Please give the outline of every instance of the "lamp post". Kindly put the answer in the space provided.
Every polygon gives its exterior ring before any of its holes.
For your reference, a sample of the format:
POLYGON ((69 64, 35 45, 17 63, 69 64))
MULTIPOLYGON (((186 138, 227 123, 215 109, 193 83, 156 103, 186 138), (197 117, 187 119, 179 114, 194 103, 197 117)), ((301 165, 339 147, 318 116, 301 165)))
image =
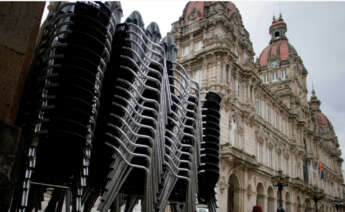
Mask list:
POLYGON ((335 199, 333 202, 334 207, 335 207, 337 212, 338 212, 340 208, 344 207, 344 205, 343 201, 342 201, 339 199, 335 199))
POLYGON ((279 207, 277 208, 277 212, 284 212, 284 210, 282 204, 282 193, 283 187, 288 185, 289 179, 289 177, 287 176, 283 176, 282 170, 279 170, 278 173, 278 175, 274 176, 272 176, 273 185, 278 187, 279 195, 280 193, 279 203, 279 207))
POLYGON ((318 212, 318 201, 324 198, 324 194, 322 189, 320 189, 316 188, 314 191, 313 200, 315 204, 315 212, 318 212))

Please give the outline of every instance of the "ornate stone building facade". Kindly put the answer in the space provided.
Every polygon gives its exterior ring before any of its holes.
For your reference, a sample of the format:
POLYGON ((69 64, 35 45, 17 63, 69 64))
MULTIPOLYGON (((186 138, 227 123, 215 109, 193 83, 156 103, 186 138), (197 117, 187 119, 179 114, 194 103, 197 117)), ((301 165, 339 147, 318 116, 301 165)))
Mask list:
POLYGON ((295 49, 288 41, 286 34, 287 26, 282 17, 274 18, 269 30, 271 40, 269 44, 262 52, 258 60, 254 62, 254 51, 247 31, 243 25, 241 16, 235 5, 230 2, 189 2, 186 6, 180 19, 174 23, 170 33, 174 38, 179 48, 178 59, 186 68, 194 79, 200 83, 202 90, 213 90, 219 92, 223 98, 221 112, 221 175, 218 184, 218 200, 220 212, 250 212, 255 205, 262 205, 263 211, 271 212, 276 211, 278 198, 277 188, 273 186, 271 178, 280 170, 291 179, 289 186, 284 188, 282 196, 285 212, 308 211, 314 210, 315 205, 313 198, 320 193, 323 198, 318 203, 319 211, 336 211, 333 205, 333 200, 344 198, 343 178, 341 170, 342 160, 338 142, 331 123, 320 109, 320 103, 313 90, 311 100, 307 100, 307 91, 306 79, 308 73, 295 49))

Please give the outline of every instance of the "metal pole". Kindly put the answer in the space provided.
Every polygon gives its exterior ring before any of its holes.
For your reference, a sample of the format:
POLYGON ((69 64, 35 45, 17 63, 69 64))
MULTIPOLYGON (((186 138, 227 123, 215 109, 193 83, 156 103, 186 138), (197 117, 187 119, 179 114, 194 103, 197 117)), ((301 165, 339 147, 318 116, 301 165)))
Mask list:
POLYGON ((315 212, 318 212, 318 207, 317 202, 318 204, 318 199, 316 198, 314 198, 315 206, 315 212))
POLYGON ((279 194, 280 192, 279 206, 281 209, 283 208, 282 203, 282 193, 283 187, 282 183, 280 183, 278 184, 279 194))
POLYGON ((280 197, 279 200, 279 206, 277 210, 277 212, 284 212, 282 200, 282 193, 283 187, 283 183, 280 183, 279 181, 278 185, 278 189, 280 197))

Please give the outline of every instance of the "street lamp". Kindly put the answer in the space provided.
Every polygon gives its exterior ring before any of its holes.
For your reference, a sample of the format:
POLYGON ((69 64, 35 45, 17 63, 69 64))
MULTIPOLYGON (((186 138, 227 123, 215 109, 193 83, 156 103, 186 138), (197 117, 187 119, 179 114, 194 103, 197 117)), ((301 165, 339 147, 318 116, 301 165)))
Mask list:
POLYGON ((314 191, 313 200, 315 204, 315 212, 318 212, 318 204, 317 204, 319 200, 323 199, 325 195, 324 194, 322 189, 315 188, 314 191))
POLYGON ((279 203, 279 207, 277 208, 277 212, 284 212, 284 210, 282 204, 282 191, 284 186, 288 186, 289 178, 288 176, 283 176, 282 170, 279 170, 278 173, 278 175, 274 176, 272 176, 273 185, 278 187, 278 189, 280 196, 279 203))
POLYGON ((339 209, 345 206, 344 205, 343 201, 341 201, 341 200, 337 198, 337 200, 336 198, 333 202, 334 207, 335 207, 337 212, 338 212, 339 209))

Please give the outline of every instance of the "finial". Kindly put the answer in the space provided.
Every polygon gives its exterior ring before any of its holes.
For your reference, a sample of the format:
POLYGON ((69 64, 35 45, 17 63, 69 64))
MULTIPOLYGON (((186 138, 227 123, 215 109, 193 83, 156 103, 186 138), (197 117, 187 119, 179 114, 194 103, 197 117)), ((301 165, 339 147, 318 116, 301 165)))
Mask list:
POLYGON ((280 13, 279 17, 279 21, 283 21, 282 14, 280 13))
POLYGON ((275 15, 273 15, 273 19, 272 22, 273 24, 276 20, 275 15))
POLYGON ((313 79, 312 82, 312 95, 315 96, 315 93, 313 79))

